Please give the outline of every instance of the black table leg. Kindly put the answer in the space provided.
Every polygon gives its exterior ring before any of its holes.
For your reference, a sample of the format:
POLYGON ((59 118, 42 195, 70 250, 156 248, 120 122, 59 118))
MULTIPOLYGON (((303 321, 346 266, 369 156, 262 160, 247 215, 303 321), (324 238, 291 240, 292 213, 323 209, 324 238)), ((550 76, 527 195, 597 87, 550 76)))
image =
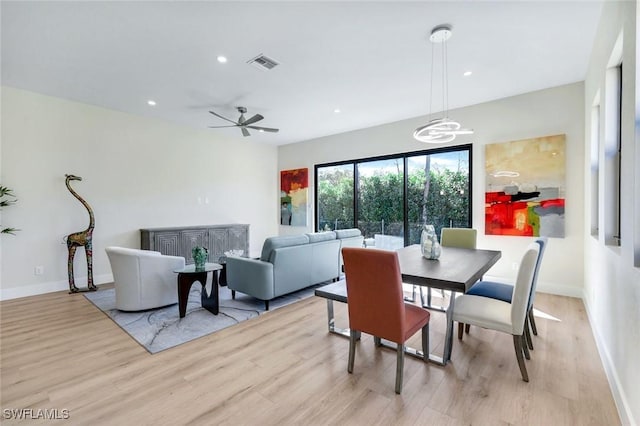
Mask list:
MULTIPOLYGON (((189 293, 192 285, 196 280, 194 278, 194 274, 178 273, 178 294, 179 316, 180 318, 184 318, 186 314, 186 310, 189 293)), ((206 273, 205 276, 206 279, 206 273)))
POLYGON ((189 294, 193 283, 197 281, 201 283, 202 287, 201 299, 202 307, 214 314, 217 315, 219 311, 218 290, 218 271, 214 271, 214 275, 212 278, 212 288, 211 295, 207 295, 206 288, 207 272, 189 273, 178 273, 178 295, 179 315, 180 319, 185 317, 189 294))
POLYGON ((204 280, 200 281, 202 285, 201 301, 202 307, 206 309, 215 315, 219 314, 219 298, 218 294, 219 276, 219 271, 215 270, 217 271, 213 271, 211 290, 211 294, 207 294, 206 287, 206 273, 204 273, 204 280))

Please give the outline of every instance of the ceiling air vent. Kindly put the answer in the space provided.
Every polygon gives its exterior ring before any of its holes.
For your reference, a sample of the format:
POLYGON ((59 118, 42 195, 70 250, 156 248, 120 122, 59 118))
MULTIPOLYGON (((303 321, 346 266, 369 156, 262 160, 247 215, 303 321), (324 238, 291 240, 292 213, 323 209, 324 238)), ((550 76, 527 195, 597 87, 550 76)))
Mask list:
POLYGON ((273 59, 270 58, 262 54, 261 54, 253 58, 246 62, 252 65, 259 69, 264 70, 270 70, 280 64, 273 59))

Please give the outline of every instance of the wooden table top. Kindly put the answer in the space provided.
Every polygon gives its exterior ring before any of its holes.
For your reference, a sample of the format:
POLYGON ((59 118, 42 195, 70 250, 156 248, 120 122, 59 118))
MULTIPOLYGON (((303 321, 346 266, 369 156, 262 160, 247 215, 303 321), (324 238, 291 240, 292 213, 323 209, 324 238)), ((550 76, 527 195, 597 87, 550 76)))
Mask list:
POLYGON ((425 286, 464 293, 492 267, 501 258, 501 252, 492 250, 470 249, 443 247, 441 255, 438 260, 430 260, 423 257, 421 253, 420 246, 416 244, 397 250, 403 282, 410 284, 425 286))

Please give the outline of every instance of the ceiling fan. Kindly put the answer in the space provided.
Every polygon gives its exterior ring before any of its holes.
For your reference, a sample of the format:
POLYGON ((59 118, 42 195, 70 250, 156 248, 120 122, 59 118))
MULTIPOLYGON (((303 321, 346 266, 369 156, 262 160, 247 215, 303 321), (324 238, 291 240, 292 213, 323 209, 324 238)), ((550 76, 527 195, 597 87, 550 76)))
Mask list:
POLYGON ((261 114, 256 114, 249 119, 245 119, 244 115, 248 110, 244 107, 241 106, 236 108, 240 114, 238 121, 234 121, 212 111, 209 111, 211 114, 216 116, 233 124, 234 125, 218 126, 208 126, 211 128, 217 128, 238 127, 241 129, 243 136, 250 136, 250 132, 247 130, 250 129, 257 130, 261 132, 272 132, 274 133, 280 130, 276 128, 270 128, 251 125, 265 118, 261 114))

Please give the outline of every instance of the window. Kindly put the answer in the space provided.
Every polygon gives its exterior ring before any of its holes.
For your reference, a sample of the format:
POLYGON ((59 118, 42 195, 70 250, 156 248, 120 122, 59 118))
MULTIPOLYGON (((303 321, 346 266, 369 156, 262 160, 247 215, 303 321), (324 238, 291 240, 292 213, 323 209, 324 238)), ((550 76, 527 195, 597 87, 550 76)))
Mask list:
POLYGON ((590 163, 591 185, 590 187, 591 191, 591 235, 597 239, 599 236, 599 180, 600 176, 599 169, 600 141, 600 106, 599 95, 598 93, 596 104, 592 107, 591 122, 591 159, 590 163))
POLYGON ((605 237, 605 244, 616 246, 620 245, 621 237, 620 231, 621 199, 621 172, 621 112, 622 92, 621 88, 622 76, 622 63, 607 70, 606 79, 604 130, 604 161, 605 173, 604 177, 605 237))
POLYGON ((319 165, 315 166, 317 189, 315 196, 316 202, 316 230, 334 230, 356 226, 362 231, 368 245, 374 245, 379 248, 395 249, 419 242, 422 224, 433 224, 439 236, 442 227, 471 227, 471 145, 459 146, 373 158, 369 158, 319 165))
POLYGON ((328 166, 321 169, 316 169, 316 176, 317 188, 316 195, 317 229, 321 230, 354 228, 354 169, 353 164, 342 164, 340 165, 328 166), (322 195, 320 198, 318 194, 322 195))

